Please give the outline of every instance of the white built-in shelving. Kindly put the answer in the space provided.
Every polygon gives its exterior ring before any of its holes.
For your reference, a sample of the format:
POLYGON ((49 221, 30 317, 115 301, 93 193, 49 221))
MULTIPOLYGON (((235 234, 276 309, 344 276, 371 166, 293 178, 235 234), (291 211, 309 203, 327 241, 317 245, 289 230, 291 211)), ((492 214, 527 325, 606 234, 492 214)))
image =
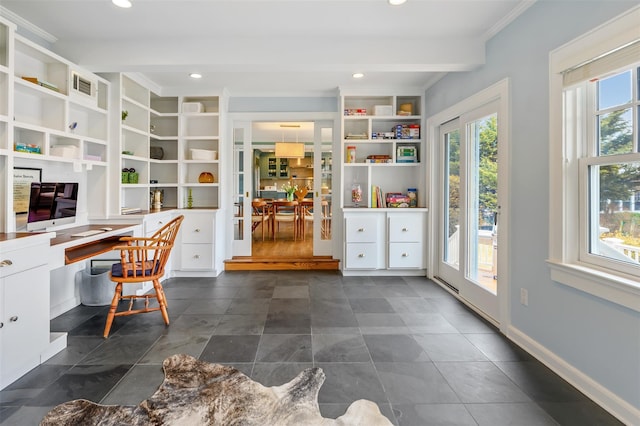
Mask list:
POLYGON ((16 229, 16 219, 9 213, 13 211, 12 185, 13 181, 13 168, 18 167, 54 170, 57 175, 69 175, 81 172, 86 173, 86 179, 75 176, 68 178, 85 181, 93 190, 87 192, 87 214, 91 216, 105 216, 107 208, 108 182, 105 178, 109 163, 109 100, 110 82, 80 67, 26 38, 16 33, 16 26, 0 17, 0 173, 8 184, 0 190, 0 209, 3 213, 0 223, 0 231, 12 231, 16 229), (81 87, 73 82, 80 79, 84 83, 81 87))
POLYGON ((422 118, 421 114, 422 96, 418 95, 345 95, 341 97, 343 114, 342 119, 342 152, 343 176, 342 183, 343 193, 341 206, 345 208, 354 207, 351 196, 351 184, 361 184, 362 198, 358 207, 372 207, 371 188, 378 185, 384 193, 391 192, 407 193, 408 188, 417 188, 419 193, 426 187, 426 177, 424 139, 421 132, 422 118), (401 162, 397 154, 400 147, 411 147, 416 150, 416 162, 401 162), (396 130, 397 125, 412 127, 412 137, 397 137, 396 130), (367 157, 385 155, 389 158, 389 163, 375 163, 367 162, 367 157), (347 162, 349 147, 355 147, 355 161, 347 162))
POLYGON ((120 181, 118 198, 114 201, 114 215, 124 208, 132 208, 144 211, 151 209, 151 191, 160 190, 163 194, 162 208, 218 208, 220 204, 219 187, 219 163, 217 155, 206 158, 192 156, 192 149, 218 152, 220 135, 220 96, 162 96, 156 93, 134 75, 122 74, 105 75, 116 89, 112 97, 113 102, 120 105, 120 112, 126 111, 126 118, 115 117, 113 131, 121 136, 113 154, 120 158, 116 179, 120 181), (198 178, 202 172, 210 172, 214 177, 214 182, 201 183, 198 178), (184 103, 200 105, 196 112, 184 111, 184 103), (134 170, 135 178, 131 178, 130 170, 134 170))

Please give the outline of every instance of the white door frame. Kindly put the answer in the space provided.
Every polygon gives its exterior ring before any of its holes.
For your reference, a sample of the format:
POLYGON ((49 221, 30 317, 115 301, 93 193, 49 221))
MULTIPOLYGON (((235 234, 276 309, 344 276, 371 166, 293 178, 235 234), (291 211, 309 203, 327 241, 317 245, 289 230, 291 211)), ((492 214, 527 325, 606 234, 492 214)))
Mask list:
MULTIPOLYGON (((441 157, 440 125, 445 123, 494 101, 498 101, 498 121, 500 142, 499 155, 500 172, 498 179, 500 212, 499 217, 497 274, 499 278, 498 286, 498 308, 496 318, 492 318, 463 299, 465 303, 495 324, 506 333, 510 316, 510 276, 508 237, 510 233, 509 216, 510 209, 509 184, 511 174, 509 156, 510 138, 510 116, 509 80, 505 79, 427 119, 427 133, 429 152, 429 185, 430 189, 429 204, 431 206, 428 225, 429 233, 428 277, 433 279, 438 273, 439 259, 441 250, 439 227, 441 223, 441 213, 438 209, 442 202, 441 157)), ((466 130, 461 127, 461 131, 466 130)))
MULTIPOLYGON (((222 192, 222 202, 226 207, 225 225, 232 229, 234 212, 233 205, 233 186, 234 182, 233 159, 233 130, 239 123, 269 121, 298 121, 311 122, 330 121, 334 127, 332 149, 333 153, 340 153, 336 137, 339 127, 339 118, 337 112, 250 112, 248 113, 228 113, 226 123, 226 139, 228 143, 225 150, 220 150, 225 156, 230 167, 224 167, 224 182, 230 182, 222 192)), ((226 259, 231 259, 233 255, 235 242, 233 232, 228 232, 225 245, 226 259)), ((326 254, 338 258, 340 253, 336 252, 336 244, 330 244, 331 253, 326 254)), ((339 183, 339 176, 334 173, 333 178, 333 184, 339 183)), ((253 183, 245 181, 245 193, 253 183)), ((342 237, 333 232, 332 240, 342 237)), ((329 246, 323 245, 323 252, 329 246)), ((335 203, 331 207, 336 208, 335 203)), ((245 226, 247 221, 245 217, 245 226)))

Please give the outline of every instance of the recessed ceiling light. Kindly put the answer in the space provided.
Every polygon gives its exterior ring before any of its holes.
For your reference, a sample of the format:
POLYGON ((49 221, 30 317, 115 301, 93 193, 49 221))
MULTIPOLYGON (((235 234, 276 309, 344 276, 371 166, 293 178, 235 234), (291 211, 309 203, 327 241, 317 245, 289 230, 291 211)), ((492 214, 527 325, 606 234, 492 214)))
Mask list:
POLYGON ((112 0, 112 3, 117 6, 123 8, 128 8, 132 7, 132 4, 130 0, 112 0))
POLYGON ((391 5, 395 6, 404 4, 407 0, 388 0, 388 3, 391 5))
POLYGON ((352 74, 352 77, 357 79, 365 77, 364 76, 364 74, 359 72, 352 74))
POLYGON ((198 73, 192 73, 189 75, 191 78, 198 79, 202 78, 202 75, 198 73))

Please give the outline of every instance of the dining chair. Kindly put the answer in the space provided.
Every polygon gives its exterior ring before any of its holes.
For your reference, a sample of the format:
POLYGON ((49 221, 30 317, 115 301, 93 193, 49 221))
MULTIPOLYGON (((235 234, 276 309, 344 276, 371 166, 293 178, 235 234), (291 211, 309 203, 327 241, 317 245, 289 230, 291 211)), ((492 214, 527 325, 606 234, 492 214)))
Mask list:
POLYGON ((273 239, 275 242, 277 233, 279 230, 279 222, 292 223, 293 237, 294 241, 297 239, 298 201, 277 200, 273 200, 272 223, 272 227, 273 239))
POLYGON ((169 319, 166 299, 160 280, 164 273, 166 264, 168 260, 184 216, 180 215, 169 222, 150 237, 124 237, 119 240, 124 244, 116 246, 114 250, 120 251, 120 262, 113 265, 110 274, 110 280, 116 283, 114 294, 107 317, 104 332, 104 338, 108 337, 114 318, 118 316, 124 316, 157 311, 161 311, 165 324, 169 326, 169 319), (152 281, 155 292, 142 295, 123 295, 123 285, 138 283, 152 281), (129 299, 128 310, 116 311, 121 300, 129 299), (134 302, 138 299, 144 299, 144 307, 134 309, 134 302), (149 307, 149 298, 155 298, 159 306, 149 307))
POLYGON ((265 238, 265 226, 269 226, 271 213, 269 204, 263 199, 254 199, 252 202, 252 234, 259 225, 263 226, 262 227, 262 242, 265 238))
POLYGON ((332 221, 331 207, 328 202, 328 201, 324 200, 321 202, 322 210, 322 214, 321 231, 322 239, 331 239, 331 219, 332 221))
POLYGON ((313 199, 311 198, 300 200, 301 209, 300 210, 301 212, 300 229, 302 236, 301 238, 304 240, 306 236, 306 229, 308 223, 312 228, 313 226, 314 217, 313 212, 313 199))

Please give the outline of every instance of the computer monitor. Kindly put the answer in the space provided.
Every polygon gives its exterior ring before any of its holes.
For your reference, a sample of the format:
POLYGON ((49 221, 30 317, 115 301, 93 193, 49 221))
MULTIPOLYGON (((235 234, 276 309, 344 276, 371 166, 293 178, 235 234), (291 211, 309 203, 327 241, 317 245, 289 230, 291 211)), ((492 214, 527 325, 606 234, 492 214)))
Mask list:
POLYGON ((28 217, 27 222, 27 231, 41 230, 75 222, 76 218, 78 191, 78 183, 69 183, 31 182, 28 217))

